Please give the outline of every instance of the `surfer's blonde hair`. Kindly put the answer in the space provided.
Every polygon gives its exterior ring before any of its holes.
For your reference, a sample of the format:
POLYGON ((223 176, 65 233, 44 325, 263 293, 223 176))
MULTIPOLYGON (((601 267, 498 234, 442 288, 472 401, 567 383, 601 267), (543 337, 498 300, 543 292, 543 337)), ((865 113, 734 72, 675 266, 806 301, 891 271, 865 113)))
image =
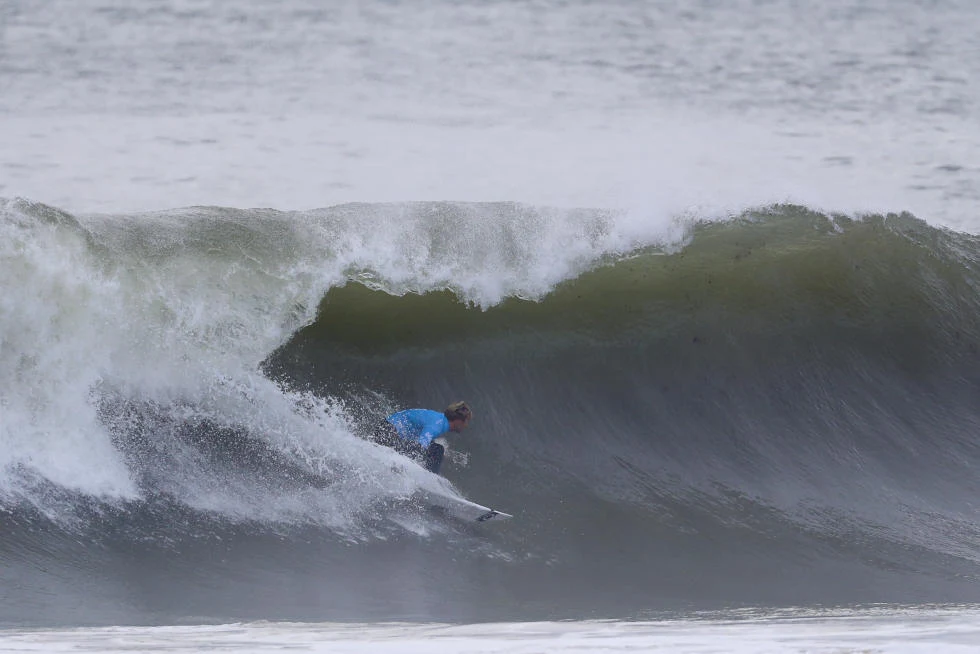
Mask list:
POLYGON ((464 422, 468 422, 472 417, 472 412, 469 406, 463 401, 459 401, 451 404, 445 409, 444 414, 448 421, 464 420, 464 422))

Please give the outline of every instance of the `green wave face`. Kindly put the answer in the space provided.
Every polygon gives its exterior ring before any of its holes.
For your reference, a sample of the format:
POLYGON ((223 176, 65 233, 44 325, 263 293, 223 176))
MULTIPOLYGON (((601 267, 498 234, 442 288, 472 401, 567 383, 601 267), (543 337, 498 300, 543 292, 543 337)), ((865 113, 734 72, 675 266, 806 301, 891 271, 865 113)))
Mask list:
MULTIPOLYGON (((475 405, 479 424, 459 440, 481 458, 506 462, 506 469, 490 466, 472 482, 480 493, 500 492, 499 481, 506 478, 505 498, 520 505, 529 494, 605 498, 655 512, 677 512, 678 497, 742 495, 808 522, 827 519, 810 513, 810 504, 877 522, 900 518, 908 501, 958 516, 969 515, 969 489, 976 489, 975 398, 980 387, 980 270, 977 238, 935 229, 906 214, 849 219, 782 205, 725 222, 697 224, 683 247, 638 249, 562 283, 537 302, 512 298, 483 310, 446 291, 396 296, 355 283, 329 290, 315 320, 266 362, 268 373, 294 386, 353 400, 370 417, 399 406, 439 406, 461 396, 475 405), (382 401, 364 392, 382 392, 382 401)), ((965 535, 952 538, 961 552, 965 535)))

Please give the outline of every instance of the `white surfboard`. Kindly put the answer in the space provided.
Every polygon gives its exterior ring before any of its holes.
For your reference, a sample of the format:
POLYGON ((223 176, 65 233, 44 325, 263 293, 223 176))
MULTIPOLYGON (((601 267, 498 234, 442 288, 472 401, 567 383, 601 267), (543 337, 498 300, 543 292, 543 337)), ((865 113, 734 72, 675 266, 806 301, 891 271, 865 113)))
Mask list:
POLYGON ((429 491, 423 491, 421 495, 425 503, 443 509, 450 515, 464 521, 486 522, 494 520, 512 519, 513 515, 472 502, 461 497, 429 491))
MULTIPOLYGON (((454 517, 466 521, 485 522, 493 520, 500 520, 512 518, 512 515, 476 503, 461 497, 449 481, 440 476, 439 483, 440 488, 435 491, 427 490, 421 492, 422 500, 429 505, 441 508, 454 517)), ((443 445, 448 453, 448 443, 441 437, 435 440, 443 445)))

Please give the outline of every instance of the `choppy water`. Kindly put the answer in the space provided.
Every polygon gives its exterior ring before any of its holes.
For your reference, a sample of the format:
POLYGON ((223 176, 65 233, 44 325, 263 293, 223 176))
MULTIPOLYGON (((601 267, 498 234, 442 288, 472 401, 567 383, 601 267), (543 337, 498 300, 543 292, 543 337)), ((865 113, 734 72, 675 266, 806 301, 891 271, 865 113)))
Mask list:
POLYGON ((911 211, 923 219, 974 230, 978 195, 978 11, 972 2, 881 2, 591 3, 330 3, 295 0, 284 3, 151 2, 133 5, 7 2, 0 15, 0 107, 5 121, 0 133, 0 195, 20 195, 73 210, 154 210, 198 204, 289 209, 322 207, 349 201, 484 200, 633 208, 656 214, 693 208, 734 209, 788 200, 833 210, 911 211))
POLYGON ((264 620, 501 620, 653 617, 728 606, 978 602, 980 254, 977 236, 978 10, 966 2, 643 5, 632 3, 373 4, 158 2, 138 6, 11 2, 0 8, 0 513, 0 625, 15 626, 264 620), (397 407, 442 405, 460 397, 474 405, 478 420, 455 444, 470 460, 445 472, 465 495, 515 513, 515 521, 477 529, 440 519, 410 499, 433 478, 364 439, 371 416, 397 407))

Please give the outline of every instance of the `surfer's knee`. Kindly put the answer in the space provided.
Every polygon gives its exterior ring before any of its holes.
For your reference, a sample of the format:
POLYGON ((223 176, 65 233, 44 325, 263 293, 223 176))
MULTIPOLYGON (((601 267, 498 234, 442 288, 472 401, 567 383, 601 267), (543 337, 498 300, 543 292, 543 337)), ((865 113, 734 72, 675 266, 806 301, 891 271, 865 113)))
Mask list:
POLYGON ((438 474, 445 454, 445 449, 440 443, 432 442, 425 451, 425 468, 431 472, 438 474))

